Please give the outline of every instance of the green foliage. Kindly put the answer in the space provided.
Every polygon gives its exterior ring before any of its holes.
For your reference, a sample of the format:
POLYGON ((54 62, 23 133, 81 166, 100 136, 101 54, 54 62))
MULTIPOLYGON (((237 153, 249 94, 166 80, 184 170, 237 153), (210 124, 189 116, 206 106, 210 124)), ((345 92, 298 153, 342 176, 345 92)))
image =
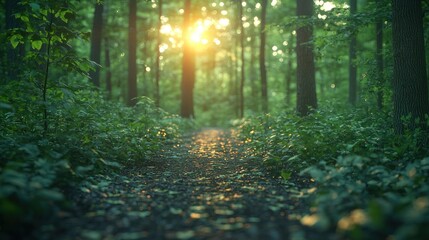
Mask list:
POLYGON ((97 174, 111 172, 121 168, 125 165, 141 163, 156 155, 162 145, 178 136, 182 130, 190 125, 176 116, 168 114, 154 106, 152 102, 142 98, 136 108, 127 108, 120 104, 103 100, 102 95, 92 91, 80 90, 74 92, 56 89, 50 91, 52 98, 49 106, 52 123, 49 128, 47 134, 43 135, 37 111, 31 111, 32 107, 37 109, 38 104, 26 98, 15 98, 21 94, 16 92, 16 83, 12 82, 11 86, 5 85, 0 98, 1 115, 0 120, 0 183, 2 187, 0 193, 0 214, 2 223, 7 223, 2 230, 15 232, 19 231, 20 226, 36 224, 38 219, 44 219, 52 216, 68 198, 64 194, 65 190, 75 188, 81 180, 91 181, 92 176, 97 174))
POLYGON ((256 154, 261 155, 271 169, 284 169, 296 173, 316 162, 323 160, 329 162, 334 162, 337 156, 341 155, 354 154, 364 155, 381 153, 382 146, 387 144, 388 137, 381 139, 380 137, 385 135, 385 126, 390 124, 382 116, 372 112, 368 116, 364 116, 360 113, 345 111, 340 114, 334 113, 338 109, 332 108, 321 110, 305 118, 300 118, 293 113, 285 114, 276 117, 269 115, 261 116, 250 121, 250 119, 241 126, 242 135, 250 148, 254 150, 256 154))
POLYGON ((21 12, 15 14, 16 21, 20 21, 22 27, 11 29, 8 33, 9 41, 14 49, 19 45, 25 45, 27 44, 31 46, 31 50, 27 52, 23 60, 27 63, 26 66, 31 67, 25 70, 39 71, 44 70, 36 65, 44 65, 48 58, 56 67, 68 71, 77 72, 85 75, 90 67, 89 62, 83 58, 77 56, 70 43, 75 39, 88 39, 88 33, 77 31, 69 26, 69 21, 75 18, 75 13, 72 9, 71 3, 67 4, 62 2, 44 0, 39 2, 27 1, 20 1, 21 12), (51 45, 50 52, 47 52, 47 45, 51 45))
POLYGON ((315 205, 313 215, 319 220, 315 224, 319 227, 336 229, 340 233, 354 239, 384 239, 390 237, 397 239, 423 239, 429 233, 427 227, 429 223, 429 189, 427 185, 429 173, 429 158, 414 161, 406 160, 395 160, 375 158, 371 159, 358 156, 339 157, 334 165, 329 165, 324 162, 306 169, 301 174, 309 174, 317 183, 316 189, 309 196, 315 205))
POLYGON ((19 59, 21 65, 16 79, 8 79, 1 85, 0 94, 0 238, 5 237, 9 234, 13 237, 21 237, 17 233, 29 230, 49 218, 54 217, 69 199, 68 193, 77 188, 82 181, 92 182, 94 177, 113 172, 129 164, 143 163, 155 155, 164 144, 178 136, 183 129, 190 128, 192 124, 155 107, 152 101, 142 97, 136 107, 128 108, 119 103, 104 100, 102 94, 92 90, 86 79, 87 73, 91 68, 91 63, 84 58, 78 56, 73 44, 77 41, 87 40, 89 35, 76 26, 75 1, 53 1, 49 0, 31 1, 22 0, 19 4, 19 11, 13 15, 19 23, 19 27, 11 29, 1 37, 10 43, 10 49, 20 47, 25 50, 19 59))
POLYGON ((361 109, 343 110, 336 105, 331 108, 320 110, 305 118, 298 117, 293 113, 276 116, 266 115, 246 120, 240 127, 242 139, 255 157, 263 159, 267 168, 287 181, 300 177, 311 189, 300 189, 299 201, 306 199, 313 204, 312 211, 300 220, 303 224, 317 227, 323 230, 336 231, 347 238, 360 239, 382 239, 392 235, 397 239, 421 239, 428 234, 426 227, 429 222, 429 190, 427 186, 429 173, 429 160, 424 156, 429 156, 427 145, 427 133, 420 131, 408 132, 401 136, 395 135, 391 126, 390 117, 383 114, 366 112, 361 109))

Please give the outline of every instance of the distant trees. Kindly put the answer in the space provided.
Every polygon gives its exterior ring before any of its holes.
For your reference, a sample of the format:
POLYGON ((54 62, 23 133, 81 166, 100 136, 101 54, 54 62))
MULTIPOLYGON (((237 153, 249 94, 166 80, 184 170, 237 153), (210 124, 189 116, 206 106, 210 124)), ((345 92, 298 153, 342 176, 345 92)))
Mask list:
MULTIPOLYGON (((317 109, 317 102, 315 78, 315 68, 313 48, 312 38, 313 36, 313 27, 309 22, 307 24, 297 29, 296 34, 297 41, 296 42, 297 64, 297 110, 299 115, 304 116, 308 115, 312 109, 317 109)), ((310 19, 313 14, 313 0, 297 0, 297 16, 306 19, 310 19)))
POLYGON ((185 118, 191 118, 195 117, 194 110, 194 105, 193 92, 195 81, 195 50, 192 45, 190 41, 191 25, 191 0, 185 0, 184 12, 183 35, 183 39, 184 43, 183 47, 182 70, 181 95, 181 116, 185 118))
POLYGON ((96 87, 100 87, 100 67, 101 49, 103 29, 103 17, 104 5, 100 3, 95 3, 91 36, 90 61, 96 62, 97 66, 94 66, 94 70, 90 71, 89 74, 91 80, 96 87))
POLYGON ((137 29, 136 25, 137 19, 137 0, 129 0, 129 15, 128 38, 128 105, 133 106, 136 104, 137 100, 137 62, 136 64, 137 58, 137 29))
MULTIPOLYGON (((195 117, 195 112, 215 115, 219 119, 231 116, 242 117, 246 111, 265 112, 286 105, 295 105, 299 115, 305 116, 318 106, 318 99, 348 99, 351 104, 356 105, 358 82, 361 86, 362 105, 370 105, 382 109, 394 105, 396 131, 401 132, 407 127, 401 119, 411 113, 411 122, 417 119, 423 120, 427 111, 427 81, 425 67, 421 5, 419 1, 393 2, 393 47, 389 39, 383 39, 390 31, 391 0, 373 0, 367 5, 357 5, 358 0, 348 0, 348 5, 335 1, 321 1, 301 0, 292 2, 260 0, 256 1, 208 2, 185 0, 180 2, 170 1, 105 1, 101 4, 69 2, 86 14, 77 17, 84 19, 79 27, 83 30, 89 20, 93 20, 89 52, 86 45, 77 45, 77 52, 86 52, 92 62, 104 66, 88 71, 86 65, 63 58, 64 63, 52 62, 51 81, 45 89, 40 76, 45 72, 48 37, 32 31, 28 33, 26 26, 34 23, 33 19, 20 18, 20 13, 33 12, 49 20, 39 9, 49 7, 53 2, 39 0, 35 2, 3 0, 5 11, 0 13, 3 20, 0 37, 7 41, 1 48, 1 82, 22 77, 18 59, 25 54, 23 60, 33 63, 24 66, 31 70, 38 87, 49 94, 53 86, 63 86, 58 77, 58 66, 71 67, 80 65, 80 72, 89 73, 94 86, 105 89, 113 99, 120 99, 133 107, 139 91, 154 99, 158 107, 162 96, 162 106, 168 111, 176 112, 187 118, 195 117), (273 15, 272 23, 267 24, 267 11, 273 15), (389 55, 392 49, 394 54, 394 72, 390 68, 393 58, 389 55), (323 23, 325 27, 313 29, 315 22, 323 23), (386 81, 394 76, 392 89, 386 81), (357 36, 359 41, 359 59, 356 53, 357 36), (316 93, 316 75, 319 89, 320 97, 316 93), (219 116, 214 109, 221 109, 223 116, 219 116), (393 93, 394 102, 387 98, 393 93), (291 12, 296 9, 297 20, 291 12), (315 66, 316 55, 318 60, 317 70, 315 66), (288 15, 278 19, 276 15, 288 15)), ((65 4, 58 4, 64 15, 55 14, 52 28, 62 30, 69 27, 68 18, 75 19, 66 9, 65 4)), ((71 51, 71 44, 54 36, 50 59, 55 59, 55 51, 71 51)), ((39 20, 44 23, 43 32, 50 26, 44 19, 39 20)), ((87 38, 88 34, 81 34, 80 38, 87 38)))
POLYGON ((429 112, 428 93, 424 40, 422 2, 421 0, 392 0, 393 16, 392 22, 393 32, 393 50, 394 54, 393 85, 393 103, 394 125, 396 132, 403 133, 407 126, 413 129, 417 127, 426 127, 425 118, 429 112), (409 122, 405 122, 404 118, 410 116, 409 122))

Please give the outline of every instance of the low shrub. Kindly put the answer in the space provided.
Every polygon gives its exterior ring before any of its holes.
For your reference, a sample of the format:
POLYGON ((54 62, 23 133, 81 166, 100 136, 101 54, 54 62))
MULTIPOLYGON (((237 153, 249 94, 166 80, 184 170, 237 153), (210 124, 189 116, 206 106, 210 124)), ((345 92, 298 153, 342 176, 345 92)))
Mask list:
MULTIPOLYGON (((167 113, 155 107, 151 101, 142 97, 136 107, 126 107, 121 104, 104 100, 101 94, 91 91, 81 90, 65 95, 59 90, 52 90, 51 96, 55 96, 49 103, 48 130, 44 133, 42 114, 35 110, 40 109, 40 102, 16 98, 16 91, 1 95, 0 102, 0 211, 0 238, 19 233, 23 228, 28 235, 28 229, 54 216, 67 202, 66 189, 76 188, 82 180, 88 181, 97 174, 109 173, 128 164, 143 163, 157 154, 160 147, 180 135, 183 129, 191 127, 192 123, 187 122, 178 117, 167 113)), ((3 90, 7 91, 8 85, 3 90)))
POLYGON ((427 144, 427 134, 420 130, 406 132, 402 135, 396 135, 393 130, 390 117, 382 113, 372 113, 362 109, 353 110, 328 108, 316 111, 309 116, 301 118, 292 113, 286 113, 278 116, 266 115, 244 121, 240 128, 240 137, 254 157, 262 159, 267 169, 286 180, 304 182, 309 184, 297 184, 299 201, 312 203, 311 211, 300 221, 306 225, 310 225, 322 230, 335 231, 343 237, 357 239, 385 239, 391 237, 395 239, 421 239, 428 234, 427 227, 429 220, 429 190, 428 186, 429 166, 429 148, 427 144))

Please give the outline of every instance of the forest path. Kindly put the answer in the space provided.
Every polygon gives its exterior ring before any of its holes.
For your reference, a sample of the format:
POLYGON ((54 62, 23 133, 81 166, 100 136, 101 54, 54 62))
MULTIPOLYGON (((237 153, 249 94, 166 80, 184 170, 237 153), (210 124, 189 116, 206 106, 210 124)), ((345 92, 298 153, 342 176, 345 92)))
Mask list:
POLYGON ((206 129, 183 138, 180 142, 165 148, 156 160, 147 166, 128 168, 121 176, 100 180, 99 185, 82 189, 88 192, 76 200, 83 206, 81 211, 65 216, 61 221, 60 227, 56 227, 56 237, 63 239, 290 239, 292 234, 294 239, 301 239, 303 233, 296 221, 288 220, 297 210, 297 202, 290 200, 289 187, 279 179, 274 179, 265 173, 258 161, 246 158, 245 149, 235 137, 233 130, 206 129))

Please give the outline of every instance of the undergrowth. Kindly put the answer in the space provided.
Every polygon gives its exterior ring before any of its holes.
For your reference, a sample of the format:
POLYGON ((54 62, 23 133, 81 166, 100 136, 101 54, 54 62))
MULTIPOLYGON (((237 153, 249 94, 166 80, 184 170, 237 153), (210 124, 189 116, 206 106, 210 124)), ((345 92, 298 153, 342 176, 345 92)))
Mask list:
POLYGON ((277 116, 265 115, 245 120, 240 127, 240 135, 254 157, 262 159, 267 169, 288 181, 295 179, 305 179, 313 184, 300 188, 296 197, 301 201, 306 199, 312 206, 305 215, 300 218, 301 223, 325 231, 334 231, 345 239, 423 239, 429 235, 428 225, 429 221, 429 148, 427 144, 427 134, 419 130, 407 132, 400 136, 394 133, 390 117, 384 113, 372 113, 363 109, 343 110, 339 108, 331 108, 319 110, 307 117, 302 118, 293 113, 287 113, 277 116))
POLYGON ((49 112, 49 131, 44 131, 41 111, 42 103, 38 102, 29 92, 24 82, 12 82, 11 84, 2 86, 0 101, 0 226, 0 238, 23 235, 29 237, 29 231, 47 220, 54 218, 69 202, 67 190, 79 187, 96 176, 107 175, 129 164, 143 163, 155 155, 162 145, 180 135, 182 130, 191 127, 192 123, 183 120, 177 116, 171 115, 158 108, 148 98, 141 98, 136 107, 130 108, 118 103, 104 100, 102 96, 95 91, 81 90, 72 92, 59 89, 50 90, 49 95, 53 96, 48 106, 49 112), (21 89, 21 92, 13 89, 21 89))

